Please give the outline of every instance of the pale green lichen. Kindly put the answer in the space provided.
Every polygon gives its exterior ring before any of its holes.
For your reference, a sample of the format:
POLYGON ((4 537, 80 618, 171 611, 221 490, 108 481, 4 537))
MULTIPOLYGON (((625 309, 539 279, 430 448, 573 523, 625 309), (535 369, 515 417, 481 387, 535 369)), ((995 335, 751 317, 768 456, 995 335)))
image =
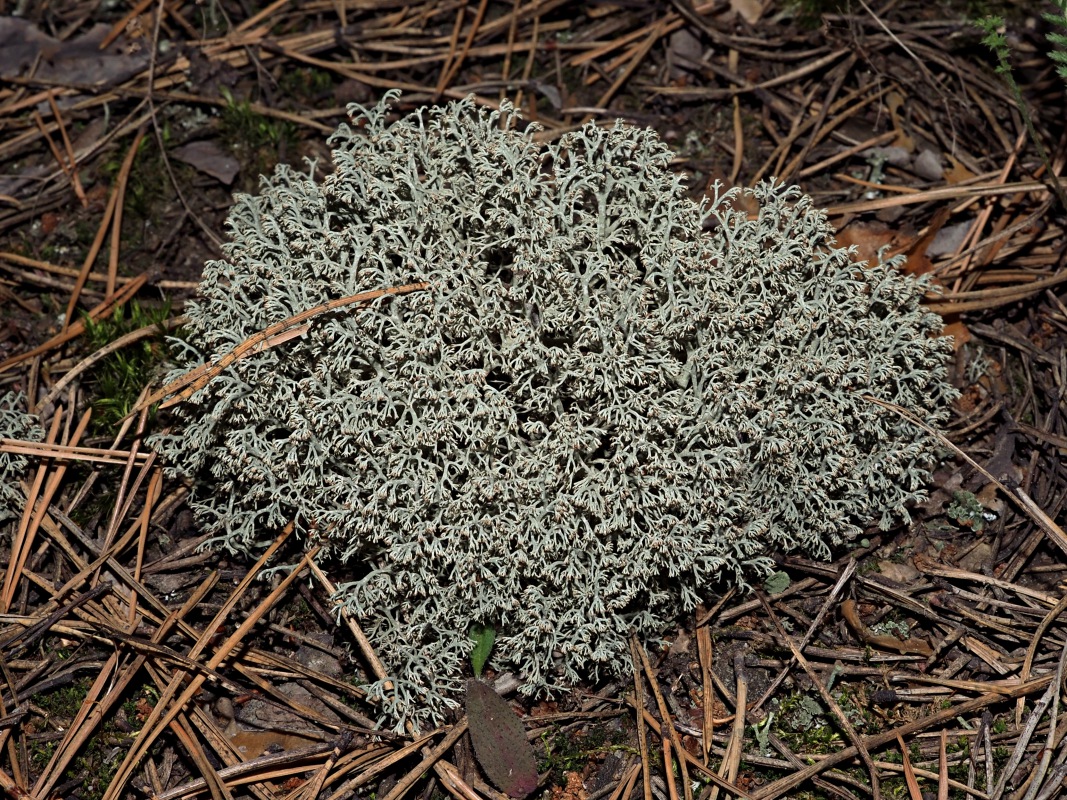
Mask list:
MULTIPOLYGON (((21 516, 25 507, 26 499, 18 483, 25 471, 29 460, 24 455, 0 451, 0 523, 21 516)), ((9 392, 0 397, 0 439, 6 439, 38 442, 42 440, 44 433, 37 423, 36 418, 25 411, 25 400, 22 394, 9 392)))
POLYGON ((235 363, 178 410, 178 430, 155 444, 177 470, 198 480, 195 508, 220 545, 243 551, 259 549, 289 520, 347 562, 352 577, 338 595, 361 622, 391 673, 392 692, 373 684, 390 721, 424 723, 459 695, 472 624, 492 624, 499 632, 493 665, 517 670, 531 692, 628 669, 627 632, 655 635, 722 578, 739 583, 768 569, 770 548, 799 549, 821 557, 872 521, 888 527, 921 492, 931 460, 932 439, 896 415, 861 398, 865 394, 898 404, 931 423, 943 421, 950 396, 939 318, 919 307, 925 286, 886 264, 859 266, 834 245, 825 217, 797 192, 768 182, 751 191, 760 208, 753 220, 731 206, 736 192, 718 192, 698 206, 667 167, 672 155, 653 132, 618 124, 609 129, 588 125, 545 148, 519 130, 516 112, 482 113, 469 101, 423 110, 390 125, 388 98, 333 135, 335 171, 322 180, 280 166, 258 196, 240 196, 231 214, 226 260, 209 263, 189 315, 190 342, 201 351, 188 362, 214 359, 269 325, 331 298, 423 281, 429 289, 318 317, 304 336, 235 363))

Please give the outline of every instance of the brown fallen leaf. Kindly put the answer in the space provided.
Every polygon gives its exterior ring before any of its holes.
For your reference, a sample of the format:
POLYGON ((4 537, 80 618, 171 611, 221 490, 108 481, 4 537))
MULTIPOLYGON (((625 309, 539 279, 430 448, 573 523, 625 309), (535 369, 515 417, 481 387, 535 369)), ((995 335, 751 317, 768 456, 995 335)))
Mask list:
POLYGON ((125 41, 116 43, 103 50, 99 48, 109 30, 109 26, 101 24, 94 26, 85 33, 65 41, 57 39, 40 30, 31 22, 15 17, 0 17, 0 79, 26 78, 31 72, 35 80, 63 86, 90 87, 99 90, 121 83, 148 69, 150 54, 146 48, 136 53, 126 52, 125 41))
POLYGON ((835 235, 838 246, 846 248, 855 247, 856 251, 852 257, 853 261, 857 263, 877 264, 879 260, 878 254, 881 249, 892 244, 895 234, 888 226, 881 222, 873 221, 853 221, 835 235))
POLYGON ((224 151, 216 142, 208 140, 192 141, 173 150, 171 154, 174 158, 195 168, 227 185, 231 185, 239 170, 240 166, 238 160, 231 154, 224 151))
POLYGON ((520 719, 505 700, 489 685, 478 679, 470 679, 467 683, 466 708, 469 726, 469 733, 477 760, 492 784, 511 797, 524 798, 536 789, 538 781, 536 759, 520 719))

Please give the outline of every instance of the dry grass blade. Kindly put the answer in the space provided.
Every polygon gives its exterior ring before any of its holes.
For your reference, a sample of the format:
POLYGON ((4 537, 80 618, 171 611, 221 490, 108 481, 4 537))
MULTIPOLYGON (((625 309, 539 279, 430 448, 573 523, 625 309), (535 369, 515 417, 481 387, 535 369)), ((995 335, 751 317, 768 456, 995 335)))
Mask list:
MULTIPOLYGON (((104 795, 104 800, 115 800, 132 775, 133 770, 163 729, 175 719, 206 679, 201 673, 193 676, 180 694, 185 676, 179 671, 163 691, 157 704, 147 719, 135 745, 129 751, 117 771, 113 782, 104 795)), ((298 576, 303 566, 303 562, 300 567, 293 570, 269 596, 254 610, 206 663, 205 667, 211 671, 220 665, 247 632, 271 606, 276 599, 298 576)), ((275 541, 248 573, 243 581, 236 587, 229 600, 216 616, 217 623, 221 623, 262 567, 293 531, 291 524, 275 541)), ((218 626, 213 623, 190 651, 189 657, 195 659, 206 648, 218 626)), ((304 557, 305 564, 313 552, 304 557)))
MULTIPOLYGON (((1019 736, 1018 740, 998 783, 991 796, 995 800, 1000 800, 1007 789, 1007 784, 1027 754, 1029 741, 1036 732, 1046 712, 1049 712, 1047 739, 1037 764, 1030 770, 1026 780, 1027 789, 1024 795, 1024 800, 1032 800, 1037 793, 1046 775, 1053 752, 1062 738, 1057 732, 1057 722, 1060 699, 1063 688, 1064 670, 1067 663, 1067 642, 1062 647, 1054 677, 1047 691, 1035 705, 1019 736)), ((1053 785, 1058 785, 1061 781, 1055 780, 1053 785)))
POLYGON ((642 770, 642 765, 636 762, 627 770, 621 778, 617 786, 610 796, 608 800, 619 800, 630 797, 636 785, 637 780, 642 770))
POLYGON ((400 800, 423 775, 437 764, 467 730, 467 720, 465 716, 456 723, 439 744, 425 752, 424 757, 415 768, 405 774, 382 800, 400 800))
POLYGON ((661 734, 665 768, 671 800, 677 800, 677 794, 673 764, 678 764, 679 778, 682 782, 685 800, 692 800, 692 788, 689 780, 683 755, 685 751, 677 732, 644 647, 631 636, 631 647, 637 650, 644 672, 648 679, 661 717, 661 734), (671 758, 672 746, 677 758, 671 758))
POLYGON ((434 766, 435 772, 438 776, 443 787, 458 800, 484 800, 462 777, 454 766, 440 759, 434 766))
MULTIPOLYGON (((1067 610, 1067 596, 1065 596, 1045 616, 1032 635, 1021 670, 1021 679, 1027 681, 1030 677, 1033 664, 1037 654, 1038 648, 1050 626, 1067 610)), ((1024 703, 1021 697, 1017 703, 1016 714, 1016 725, 1021 725, 1024 708, 1024 703)))
POLYGON ((27 455, 42 459, 79 461, 108 464, 127 464, 131 458, 137 463, 144 463, 149 457, 149 453, 134 453, 124 450, 43 443, 10 439, 0 439, 0 452, 27 455))
MULTIPOLYGON (((63 739, 39 777, 32 791, 34 797, 47 797, 67 766, 84 746, 96 727, 106 714, 110 705, 108 698, 112 704, 118 697, 118 693, 112 693, 110 685, 119 671, 119 652, 114 652, 110 657, 96 677, 72 724, 67 730, 63 739)), ((121 674, 127 677, 127 681, 132 678, 133 670, 123 670, 121 674)))
POLYGON ((204 776, 212 800, 234 800, 232 793, 220 778, 213 765, 204 753, 184 713, 178 713, 168 725, 185 752, 193 761, 199 773, 204 776))
MULTIPOLYGON (((1034 680, 1018 684, 1007 694, 987 693, 926 717, 900 726, 891 730, 865 737, 864 744, 868 751, 885 745, 899 736, 903 737, 931 728, 935 728, 959 716, 966 715, 1011 698, 1028 696, 1049 686, 1054 676, 1047 675, 1034 680)), ((860 753, 856 747, 852 746, 833 753, 816 763, 767 785, 753 795, 756 800, 773 800, 784 795, 833 766, 856 757, 860 753)))
POLYGON ((340 757, 350 747, 353 735, 350 731, 342 732, 340 739, 331 751, 328 759, 315 773, 312 779, 310 780, 294 794, 293 800, 316 800, 325 784, 327 779, 340 757))
MULTIPOLYGON (((353 791, 359 787, 368 783, 384 772, 423 748, 429 740, 439 732, 432 732, 388 753, 383 754, 381 758, 375 761, 373 766, 341 785, 324 800, 340 800, 351 795, 353 791)), ((455 738, 458 740, 460 734, 455 738)))
MULTIPOLYGON (((445 62, 447 68, 442 70, 435 94, 439 98, 445 87, 449 85, 458 73, 471 49, 472 44, 484 19, 488 4, 488 0, 480 0, 478 8, 468 32, 461 51, 453 56, 451 51, 445 62)), ((461 16, 457 19, 462 20, 462 10, 461 16)))
MULTIPOLYGON (((123 216, 127 186, 134 159, 139 150, 147 129, 143 124, 135 135, 133 141, 118 173, 115 191, 116 199, 112 218, 110 246, 106 287, 106 294, 109 296, 115 293, 118 272, 123 216)), ((87 269, 85 277, 89 274, 87 269)))
MULTIPOLYGON (((356 640, 364 657, 370 666, 373 674, 379 680, 384 680, 387 676, 387 672, 370 642, 356 620, 352 616, 347 607, 341 603, 337 603, 334 610, 341 615, 356 640)), ((313 558, 309 563, 312 574, 322 585, 328 596, 332 597, 336 595, 337 591, 335 586, 320 568, 313 558)))
MULTIPOLYGON (((735 656, 733 665, 736 682, 735 712, 729 740, 723 754, 723 760, 716 775, 722 783, 715 781, 710 796, 711 800, 717 800, 723 782, 731 788, 736 782, 743 749, 744 732, 747 718, 748 680, 743 661, 739 656, 735 656)), ((728 794, 733 790, 727 789, 728 794)))
POLYGON ((947 730, 942 730, 939 742, 939 747, 938 758, 939 762, 938 785, 938 795, 937 800, 948 800, 949 796, 950 783, 949 776, 949 764, 947 754, 947 730))
POLYGON ((644 698, 642 660, 639 649, 640 645, 637 641, 635 636, 630 636, 631 661, 633 670, 634 690, 634 697, 633 702, 637 715, 636 725, 639 751, 641 758, 643 793, 644 800, 652 800, 651 774, 648 751, 648 746, 645 729, 645 702, 644 698))
MULTIPOLYGON (((309 767, 308 760, 332 751, 335 747, 331 744, 323 743, 281 753, 272 753, 260 756, 254 759, 217 770, 218 777, 230 789, 269 779, 274 780, 297 774, 305 773, 309 767)), ((201 778, 163 793, 151 795, 151 800, 180 800, 185 797, 202 792, 207 786, 206 780, 201 778)))
MULTIPOLYGON (((6 570, 2 592, 0 592, 0 612, 6 613, 10 609, 34 540, 49 505, 67 469, 66 463, 59 463, 54 465, 43 493, 38 497, 42 482, 46 473, 46 464, 40 466, 12 547, 11 557, 6 570)), ((89 422, 90 412, 86 412, 82 417, 69 442, 69 446, 76 446, 89 422)), ((56 414, 47 441, 52 442, 57 434, 62 415, 56 414)))
MULTIPOLYGON (((805 634, 796 646, 797 652, 802 652, 822 625, 827 615, 836 602, 842 590, 854 574, 857 564, 856 559, 850 559, 816 616, 812 621, 805 634)), ((793 661, 790 661, 779 673, 749 711, 754 711, 762 707, 785 679, 793 666, 793 661)))
POLYGON ((1043 183, 1032 181, 1022 181, 1010 184, 1000 184, 987 182, 975 183, 961 183, 955 186, 930 189, 893 197, 858 202, 829 207, 826 212, 831 215, 846 215, 943 200, 980 197, 992 197, 1020 192, 1031 193, 1049 191, 1043 183))
POLYGON ((870 396, 864 396, 865 400, 894 412, 909 422, 935 438, 965 461, 999 489, 1007 497, 1019 505, 1023 510, 1048 536, 1051 541, 1065 553, 1067 553, 1067 535, 1029 496, 1021 487, 1010 489, 1001 481, 945 436, 932 428, 899 406, 870 396))
POLYGON ((923 800, 923 794, 919 785, 913 768, 911 762, 911 758, 907 747, 899 734, 896 738, 902 758, 902 763, 908 789, 911 800, 923 800))
MULTIPOLYGON (((708 765, 714 731, 714 693, 712 673, 713 647, 710 627, 706 624, 699 624, 695 625, 701 676, 702 705, 701 724, 702 740, 701 738, 702 759, 704 764, 708 765)), ((698 620, 702 615, 702 607, 698 607, 697 616, 698 620)))
MULTIPOLYGON (((118 664, 116 651, 108 662, 110 667, 102 670, 82 705, 78 716, 35 785, 33 792, 35 796, 47 796, 61 777, 64 770, 97 727, 109 714, 112 706, 122 695, 125 688, 130 685, 145 661, 145 656, 141 654, 125 664, 118 664), (108 688, 104 692, 105 682, 108 688)), ((153 638, 153 642, 162 642, 174 624, 202 599, 216 583, 218 575, 210 575, 190 597, 183 608, 169 616, 159 627, 153 638)))
MULTIPOLYGON (((82 291, 113 219, 122 200, 125 183, 144 134, 142 130, 137 136, 128 151, 121 168, 116 188, 110 194, 107 205, 99 226, 67 304, 61 335, 68 333, 73 323, 75 309, 82 291)), ((115 282, 113 272, 109 267, 108 280, 109 296, 113 296, 115 282)), ((112 235, 117 239, 117 232, 112 235)))
MULTIPOLYGON (((683 749, 682 754, 689 767, 700 773, 712 784, 725 792, 729 796, 735 796, 746 800, 750 800, 753 796, 721 776, 709 767, 704 765, 687 751, 683 749)), ((641 715, 644 723, 658 735, 662 736, 661 726, 659 722, 646 708, 641 715)), ((632 698, 627 702, 637 710, 636 700, 632 698)))

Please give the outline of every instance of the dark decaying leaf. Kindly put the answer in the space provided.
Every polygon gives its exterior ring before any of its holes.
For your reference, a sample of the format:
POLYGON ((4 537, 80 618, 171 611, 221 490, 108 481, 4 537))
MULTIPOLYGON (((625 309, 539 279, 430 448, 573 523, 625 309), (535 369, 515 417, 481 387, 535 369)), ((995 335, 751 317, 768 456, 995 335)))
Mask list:
POLYGON ((239 171, 240 165, 237 159, 231 154, 224 151, 219 144, 213 141, 193 141, 173 150, 171 155, 178 160, 188 164, 230 186, 239 171))
POLYGON ((512 798, 524 798, 536 788, 538 779, 535 757, 520 720, 508 704, 488 684, 476 679, 467 681, 467 698, 466 705, 470 734, 477 760, 491 783, 512 798))

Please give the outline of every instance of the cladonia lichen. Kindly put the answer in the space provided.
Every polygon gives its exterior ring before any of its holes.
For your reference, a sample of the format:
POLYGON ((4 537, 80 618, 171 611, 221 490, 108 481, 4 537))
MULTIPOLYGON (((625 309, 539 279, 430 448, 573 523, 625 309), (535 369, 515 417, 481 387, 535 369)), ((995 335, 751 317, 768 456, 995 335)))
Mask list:
POLYGON ((467 100, 391 121, 389 96, 373 109, 351 108, 354 122, 332 136, 334 171, 321 180, 281 165, 256 196, 237 197, 224 259, 207 264, 197 300, 189 305, 189 365, 217 359, 253 334, 314 305, 363 291, 426 282, 428 289, 318 316, 304 335, 234 363, 178 409, 175 432, 154 442, 176 470, 196 480, 195 509, 221 547, 255 552, 289 521, 344 562, 350 578, 337 596, 362 624, 388 669, 393 690, 373 684, 389 722, 425 724, 460 694, 471 625, 489 624, 499 631, 493 665, 515 670, 531 693, 629 669, 628 631, 655 636, 719 580, 742 583, 767 571, 774 547, 822 556, 872 522, 887 527, 922 493, 933 446, 930 436, 862 395, 898 404, 931 424, 943 421, 951 395, 939 318, 919 307, 926 284, 901 275, 893 264, 858 265, 834 243, 825 216, 796 190, 767 182, 749 191, 760 210, 750 217, 735 207, 738 192, 715 189, 702 205, 688 199, 682 181, 667 169, 672 154, 649 129, 587 125, 547 146, 538 145, 510 106, 488 114, 467 100))
MULTIPOLYGON (((26 468, 28 460, 23 454, 0 451, 0 525, 12 518, 19 518, 25 509, 26 499, 18 483, 26 468)), ((35 417, 24 411, 25 401, 23 394, 9 392, 0 397, 0 440, 4 439, 40 442, 44 436, 43 431, 39 426, 35 417)))

